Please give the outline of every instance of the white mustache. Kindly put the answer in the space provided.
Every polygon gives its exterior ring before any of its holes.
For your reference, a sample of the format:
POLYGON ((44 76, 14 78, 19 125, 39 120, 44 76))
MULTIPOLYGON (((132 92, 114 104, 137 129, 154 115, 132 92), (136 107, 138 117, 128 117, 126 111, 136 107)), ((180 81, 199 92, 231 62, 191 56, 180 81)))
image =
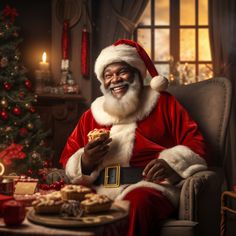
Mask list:
POLYGON ((121 82, 120 82, 116 84, 112 84, 107 88, 110 89, 111 89, 122 86, 128 86, 131 84, 129 82, 125 81, 121 82))

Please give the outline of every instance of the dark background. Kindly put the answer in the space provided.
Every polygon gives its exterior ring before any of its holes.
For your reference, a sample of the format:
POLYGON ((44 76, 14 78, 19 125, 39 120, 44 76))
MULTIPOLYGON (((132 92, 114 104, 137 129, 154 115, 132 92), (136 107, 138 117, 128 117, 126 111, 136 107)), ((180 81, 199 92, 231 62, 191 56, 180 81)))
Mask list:
POLYGON ((28 74, 31 78, 34 74, 34 72, 38 65, 44 51, 46 51, 49 59, 50 59, 51 41, 51 0, 0 0, 0 10, 2 11, 6 5, 8 5, 16 9, 19 15, 16 19, 15 24, 16 26, 20 27, 19 37, 23 39, 23 40, 20 46, 20 51, 22 56, 22 60, 24 64, 28 70, 28 74))

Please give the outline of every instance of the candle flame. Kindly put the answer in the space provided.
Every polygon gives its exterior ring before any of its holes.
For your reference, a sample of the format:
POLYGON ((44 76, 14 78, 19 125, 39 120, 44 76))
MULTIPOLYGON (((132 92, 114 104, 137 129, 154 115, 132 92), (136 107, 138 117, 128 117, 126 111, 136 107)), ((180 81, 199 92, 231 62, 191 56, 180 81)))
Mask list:
POLYGON ((43 63, 46 63, 47 57, 46 52, 44 52, 42 56, 42 59, 43 63))

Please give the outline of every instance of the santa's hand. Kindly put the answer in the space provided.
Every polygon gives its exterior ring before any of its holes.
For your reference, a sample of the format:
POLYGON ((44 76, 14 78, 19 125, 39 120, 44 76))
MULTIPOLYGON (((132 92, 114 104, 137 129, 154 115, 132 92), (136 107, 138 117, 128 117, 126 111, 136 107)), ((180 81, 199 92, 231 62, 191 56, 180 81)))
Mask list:
POLYGON ((96 139, 89 142, 88 143, 84 148, 84 152, 82 155, 82 162, 81 160, 82 166, 82 172, 85 174, 90 174, 101 162, 106 154, 108 153, 109 149, 109 145, 108 145, 112 140, 111 138, 103 137, 96 139))
POLYGON ((147 164, 143 172, 144 177, 145 175, 145 180, 155 182, 159 182, 164 180, 168 180, 169 182, 173 184, 180 181, 181 177, 167 164, 167 162, 161 159, 154 159, 147 164))

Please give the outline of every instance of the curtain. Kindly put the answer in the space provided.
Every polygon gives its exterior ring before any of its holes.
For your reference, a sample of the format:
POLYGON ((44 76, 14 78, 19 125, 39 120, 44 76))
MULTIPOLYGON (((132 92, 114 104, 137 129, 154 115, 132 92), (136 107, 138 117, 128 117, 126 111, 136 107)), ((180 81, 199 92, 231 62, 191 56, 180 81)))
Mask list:
MULTIPOLYGON (((93 32, 93 56, 92 60, 93 64, 100 52, 103 48, 113 43, 117 40, 123 38, 131 38, 139 19, 143 12, 149 0, 118 0, 120 1, 112 0, 99 0, 95 1, 92 1, 93 17, 95 23, 96 21, 96 26, 93 32)), ((99 87, 100 86, 99 82, 94 79, 92 89, 93 99, 101 95, 99 87)))
MULTIPOLYGON (((209 0, 209 30, 211 50, 212 54, 213 66, 213 70, 214 76, 224 76, 231 80, 233 89, 233 95, 236 91, 236 26, 236 0, 209 0)), ((235 125, 236 117, 235 112, 236 98, 233 97, 231 114, 229 128, 227 143, 227 154, 224 161, 224 166, 228 190, 231 190, 233 185, 236 185, 236 123, 235 125)))

